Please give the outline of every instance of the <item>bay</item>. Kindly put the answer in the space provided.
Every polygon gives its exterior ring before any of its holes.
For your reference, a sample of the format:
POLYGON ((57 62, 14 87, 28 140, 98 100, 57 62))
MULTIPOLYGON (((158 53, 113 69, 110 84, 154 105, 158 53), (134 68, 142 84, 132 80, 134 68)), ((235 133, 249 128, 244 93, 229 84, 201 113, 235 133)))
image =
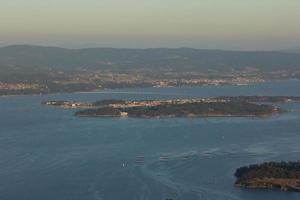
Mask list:
POLYGON ((300 96, 300 80, 294 80, 266 82, 262 84, 245 86, 216 86, 157 88, 140 88, 105 90, 97 92, 32 96, 14 96, 0 97, 0 200, 113 200, 120 199, 137 200, 176 199, 191 200, 197 199, 210 200, 263 200, 267 199, 282 200, 293 200, 300 199, 300 193, 263 190, 248 190, 234 187, 234 171, 241 166, 268 161, 300 160, 300 103, 283 103, 277 105, 292 111, 288 113, 264 118, 203 118, 147 119, 117 118, 76 118, 73 114, 75 110, 67 110, 42 106, 41 102, 47 100, 63 100, 94 101, 104 99, 165 99, 209 97, 227 95, 287 95, 300 96))

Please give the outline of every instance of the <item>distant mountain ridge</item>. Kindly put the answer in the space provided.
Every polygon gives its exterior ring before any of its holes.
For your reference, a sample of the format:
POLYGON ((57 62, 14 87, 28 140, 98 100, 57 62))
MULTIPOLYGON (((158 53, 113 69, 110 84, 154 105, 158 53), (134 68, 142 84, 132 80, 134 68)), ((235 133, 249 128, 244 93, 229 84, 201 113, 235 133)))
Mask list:
POLYGON ((47 73, 52 70, 66 71, 71 72, 75 70, 84 70, 88 71, 101 70, 124 71, 138 70, 186 72, 191 71, 207 72, 211 70, 222 73, 225 71, 238 70, 242 70, 246 68, 253 68, 263 72, 270 72, 278 70, 290 70, 295 71, 300 70, 300 54, 296 53, 269 51, 237 51, 215 50, 206 50, 186 48, 179 48, 173 49, 169 48, 135 49, 95 48, 77 49, 67 49, 56 47, 48 47, 24 45, 18 45, 14 46, 0 47, 0 73, 3 76, 14 74, 47 73))

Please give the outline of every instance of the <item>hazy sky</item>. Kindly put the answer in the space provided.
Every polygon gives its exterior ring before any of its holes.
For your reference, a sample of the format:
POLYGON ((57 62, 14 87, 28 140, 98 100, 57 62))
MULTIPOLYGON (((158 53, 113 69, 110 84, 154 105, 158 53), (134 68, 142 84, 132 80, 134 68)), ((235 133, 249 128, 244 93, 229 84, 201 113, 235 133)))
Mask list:
POLYGON ((183 47, 206 48, 237 49, 279 49, 300 48, 300 0, 0 0, 0 45, 22 43, 76 47, 96 46, 107 47, 183 47))

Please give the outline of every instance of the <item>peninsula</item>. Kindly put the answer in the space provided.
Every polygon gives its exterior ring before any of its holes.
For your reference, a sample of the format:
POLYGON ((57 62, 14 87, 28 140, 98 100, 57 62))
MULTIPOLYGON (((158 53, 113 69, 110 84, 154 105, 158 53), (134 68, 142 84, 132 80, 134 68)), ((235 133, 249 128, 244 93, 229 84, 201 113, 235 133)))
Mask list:
POLYGON ((235 175, 237 179, 234 186, 240 187, 256 189, 279 189, 283 191, 295 191, 300 192, 300 162, 269 162, 264 164, 245 166, 247 167, 242 167, 236 170, 235 175))

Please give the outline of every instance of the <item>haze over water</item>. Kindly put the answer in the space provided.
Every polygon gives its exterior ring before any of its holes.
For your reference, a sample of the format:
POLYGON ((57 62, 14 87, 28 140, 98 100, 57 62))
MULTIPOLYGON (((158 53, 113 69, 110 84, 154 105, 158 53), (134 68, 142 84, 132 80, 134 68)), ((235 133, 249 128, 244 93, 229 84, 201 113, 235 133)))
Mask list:
POLYGON ((13 96, 0 98, 0 200, 108 200, 123 199, 138 200, 147 199, 151 200, 171 198, 175 200, 179 199, 248 200, 264 200, 268 199, 279 200, 295 200, 300 198, 300 193, 257 190, 247 190, 233 187, 235 179, 233 176, 235 169, 241 166, 268 161, 299 160, 300 146, 300 103, 286 103, 278 105, 291 111, 291 112, 266 118, 207 118, 143 119, 121 118, 77 118, 73 116, 74 110, 65 110, 42 106, 41 102, 47 100, 69 100, 92 101, 103 99, 151 99, 190 98, 229 95, 287 95, 300 96, 300 81, 296 80, 269 82, 260 85, 244 86, 217 86, 162 88, 130 89, 107 90, 96 93, 86 93, 34 96, 13 96), (144 161, 137 163, 138 158, 144 161))
POLYGON ((93 0, 78 1, 64 0, 53 0, 49 1, 31 0, 27 1, 21 0, 0 0, 1 4, 0 11, 0 22, 1 26, 0 39, 0 46, 15 44, 29 44, 77 48, 90 47, 144 48, 163 47, 188 47, 206 49, 266 50, 300 49, 299 38, 300 32, 299 21, 300 17, 299 12, 300 1, 296 0, 253 0, 249 1, 241 0, 166 0, 162 1, 156 0, 103 0, 99 1, 93 0))

